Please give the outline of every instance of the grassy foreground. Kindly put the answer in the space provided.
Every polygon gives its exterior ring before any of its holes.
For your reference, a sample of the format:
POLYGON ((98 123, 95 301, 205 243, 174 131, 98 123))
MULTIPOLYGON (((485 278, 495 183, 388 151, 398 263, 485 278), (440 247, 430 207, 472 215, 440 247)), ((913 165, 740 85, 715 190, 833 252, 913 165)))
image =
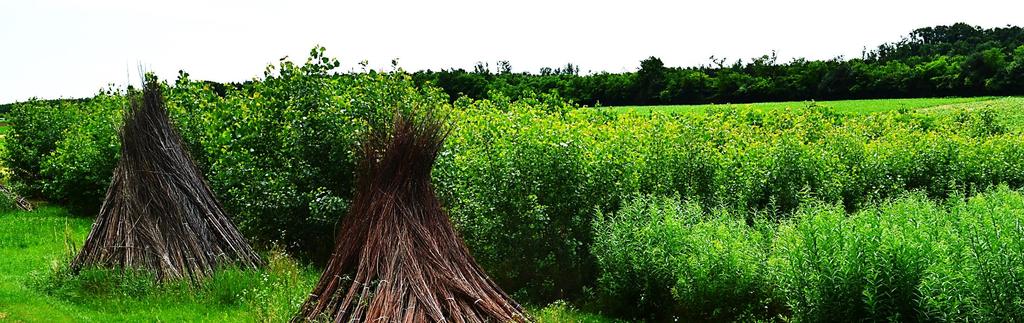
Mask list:
MULTIPOLYGON (((103 322, 132 321, 279 322, 289 320, 318 279, 319 269, 302 265, 278 252, 265 254, 270 264, 262 271, 225 270, 210 279, 202 286, 196 287, 183 284, 156 285, 143 273, 124 274, 101 270, 86 270, 76 277, 67 273, 65 267, 74 250, 80 247, 89 231, 92 219, 70 215, 63 207, 45 206, 34 212, 0 212, 0 310, 0 321, 51 322, 103 322)), ((556 303, 532 312, 542 322, 608 322, 606 318, 578 312, 563 303, 556 303)))

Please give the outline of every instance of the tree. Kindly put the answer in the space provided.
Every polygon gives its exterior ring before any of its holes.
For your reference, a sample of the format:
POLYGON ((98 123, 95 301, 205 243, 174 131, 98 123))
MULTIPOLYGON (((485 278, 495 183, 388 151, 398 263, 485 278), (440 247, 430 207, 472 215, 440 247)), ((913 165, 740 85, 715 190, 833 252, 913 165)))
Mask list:
POLYGON ((667 69, 659 58, 653 56, 641 61, 640 68, 637 74, 636 86, 637 88, 637 99, 640 104, 647 104, 658 103, 660 94, 666 87, 667 69))
POLYGON ((506 60, 502 60, 497 62, 498 73, 501 74, 511 74, 512 72, 512 68, 510 62, 506 60))

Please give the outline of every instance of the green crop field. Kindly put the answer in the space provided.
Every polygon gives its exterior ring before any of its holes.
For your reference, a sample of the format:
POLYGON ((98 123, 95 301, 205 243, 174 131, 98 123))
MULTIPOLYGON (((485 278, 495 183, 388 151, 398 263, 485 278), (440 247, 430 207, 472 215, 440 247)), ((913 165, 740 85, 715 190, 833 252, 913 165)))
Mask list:
POLYGON ((12 105, 6 116, 11 128, 2 135, 5 184, 47 205, 35 212, 0 211, 0 318, 21 321, 283 321, 292 317, 309 295, 332 252, 338 222, 350 209, 365 135, 386 129, 396 114, 438 113, 446 116, 447 137, 430 174, 433 188, 473 259, 493 281, 541 322, 676 321, 1024 321, 1024 102, 1020 97, 859 100, 629 108, 586 108, 553 95, 454 100, 438 88, 420 86, 405 72, 333 74, 334 62, 317 49, 304 66, 283 61, 265 77, 219 92, 207 82, 192 80, 183 72, 176 81, 156 84, 166 99, 168 115, 205 179, 240 232, 270 264, 258 270, 225 269, 196 285, 173 281, 156 284, 150 271, 88 268, 74 275, 68 268, 104 199, 122 149, 117 129, 133 91, 107 91, 83 100, 33 101, 12 105))
POLYGON ((847 113, 867 113, 906 109, 910 110, 939 107, 958 104, 986 102, 996 100, 994 97, 973 97, 971 98, 930 98, 896 99, 843 100, 829 101, 802 101, 730 104, 673 105, 657 106, 635 106, 603 107, 598 109, 607 109, 621 112, 632 111, 644 113, 654 111, 669 113, 683 113, 704 112, 710 109, 719 109, 742 108, 765 111, 791 108, 821 107, 830 108, 838 112, 847 113))

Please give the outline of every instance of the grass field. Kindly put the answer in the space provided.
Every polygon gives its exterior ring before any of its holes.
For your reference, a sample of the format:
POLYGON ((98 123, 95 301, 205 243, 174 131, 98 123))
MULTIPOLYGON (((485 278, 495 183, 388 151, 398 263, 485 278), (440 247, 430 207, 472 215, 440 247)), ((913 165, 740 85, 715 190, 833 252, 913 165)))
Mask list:
POLYGON ((655 111, 675 113, 703 112, 713 108, 751 108, 759 110, 777 110, 789 108, 799 108, 811 106, 829 107, 843 113, 869 113, 903 109, 918 109, 965 103, 976 103, 997 100, 993 97, 973 97, 971 98, 930 98, 896 99, 848 100, 826 101, 801 101, 731 104, 678 105, 658 106, 634 106, 606 107, 602 109, 613 109, 617 111, 627 111, 646 112, 655 111))
MULTIPOLYGON (((91 218, 73 216, 61 207, 45 206, 34 212, 0 212, 0 321, 27 322, 116 322, 127 321, 282 322, 290 318, 316 282, 320 270, 299 264, 290 258, 274 252, 265 255, 270 263, 263 271, 227 270, 217 274, 200 287, 179 284, 155 285, 144 275, 124 275, 102 270, 87 270, 76 276, 69 275, 64 269, 75 248, 82 244, 91 226, 91 218)), ((556 303, 533 311, 540 322, 611 322, 599 316, 579 312, 562 303, 556 303)))
POLYGON ((0 255, 5 261, 0 264, 0 316, 17 321, 52 321, 59 322, 82 321, 143 321, 166 320, 185 321, 208 320, 247 320, 255 317, 246 312, 244 307, 196 295, 192 300, 176 299, 169 294, 136 297, 140 288, 129 288, 129 279, 120 280, 115 277, 82 278, 78 290, 54 291, 44 287, 60 276, 60 268, 65 265, 73 247, 83 242, 92 222, 88 219, 70 216, 64 209, 50 206, 42 208, 35 212, 16 212, 0 215, 0 227, 6 228, 0 234, 0 255), (125 286, 115 286, 114 281, 126 282, 125 286))

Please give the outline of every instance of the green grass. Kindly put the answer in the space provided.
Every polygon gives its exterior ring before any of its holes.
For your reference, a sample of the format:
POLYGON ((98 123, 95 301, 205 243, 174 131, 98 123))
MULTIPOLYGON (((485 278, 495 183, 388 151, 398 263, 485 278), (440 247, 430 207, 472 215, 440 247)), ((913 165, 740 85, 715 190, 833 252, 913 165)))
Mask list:
POLYGON ((1024 97, 1007 97, 966 103, 941 105, 921 108, 917 110, 919 112, 936 115, 936 116, 949 115, 957 113, 971 113, 981 109, 991 110, 998 118, 999 123, 1006 126, 1008 131, 1017 133, 1024 132, 1024 97))
POLYGON ((633 106, 607 107, 601 108, 624 112, 628 111, 645 112, 655 111, 671 113, 684 113, 703 112, 713 108, 751 108, 759 110, 778 110, 790 108, 801 108, 813 105, 832 108, 839 112, 860 114, 903 109, 916 109, 929 108, 948 105, 989 101, 997 98, 991 97, 975 97, 971 98, 930 98, 896 99, 847 100, 827 101, 801 101, 731 104, 678 105, 650 106, 633 106))
MULTIPOLYGON (((0 212, 0 321, 6 320, 32 322, 115 322, 130 321, 279 322, 289 320, 318 279, 319 269, 302 265, 278 252, 271 252, 266 256, 269 261, 267 268, 259 271, 227 270, 220 272, 197 288, 183 283, 154 284, 146 273, 124 273, 99 269, 88 269, 77 275, 70 275, 66 269, 67 262, 86 237, 91 225, 91 219, 71 215, 65 209, 54 206, 44 206, 33 212, 0 212)), ((613 322, 600 316, 581 312, 563 303, 556 303, 533 312, 539 322, 613 322)))
POLYGON ((69 218, 61 208, 43 207, 33 213, 8 213, 0 216, 0 256, 3 260, 0 264, 0 315, 9 319, 31 321, 53 320, 58 321, 69 321, 75 318, 67 303, 50 302, 25 284, 27 278, 33 271, 44 270, 65 253, 66 249, 64 245, 66 231, 71 233, 71 237, 81 239, 89 228, 89 221, 69 218))
POLYGON ((69 275, 64 269, 73 249, 82 243, 91 225, 91 220, 71 216, 63 209, 51 206, 41 208, 35 212, 14 212, 0 215, 0 227, 5 228, 0 234, 0 266, 0 315, 12 320, 57 322, 88 321, 254 321, 283 320, 291 313, 282 313, 282 298, 302 299, 317 276, 313 271, 299 267, 287 259, 272 259, 271 264, 265 272, 225 271, 210 279, 203 287, 195 288, 182 284, 154 285, 143 275, 127 275, 101 270, 87 270, 78 276, 69 275))
POLYGON ((539 322, 566 322, 589 323, 600 323, 627 322, 627 321, 611 319, 599 315, 582 312, 563 302, 555 302, 542 309, 533 311, 534 318, 539 322))

